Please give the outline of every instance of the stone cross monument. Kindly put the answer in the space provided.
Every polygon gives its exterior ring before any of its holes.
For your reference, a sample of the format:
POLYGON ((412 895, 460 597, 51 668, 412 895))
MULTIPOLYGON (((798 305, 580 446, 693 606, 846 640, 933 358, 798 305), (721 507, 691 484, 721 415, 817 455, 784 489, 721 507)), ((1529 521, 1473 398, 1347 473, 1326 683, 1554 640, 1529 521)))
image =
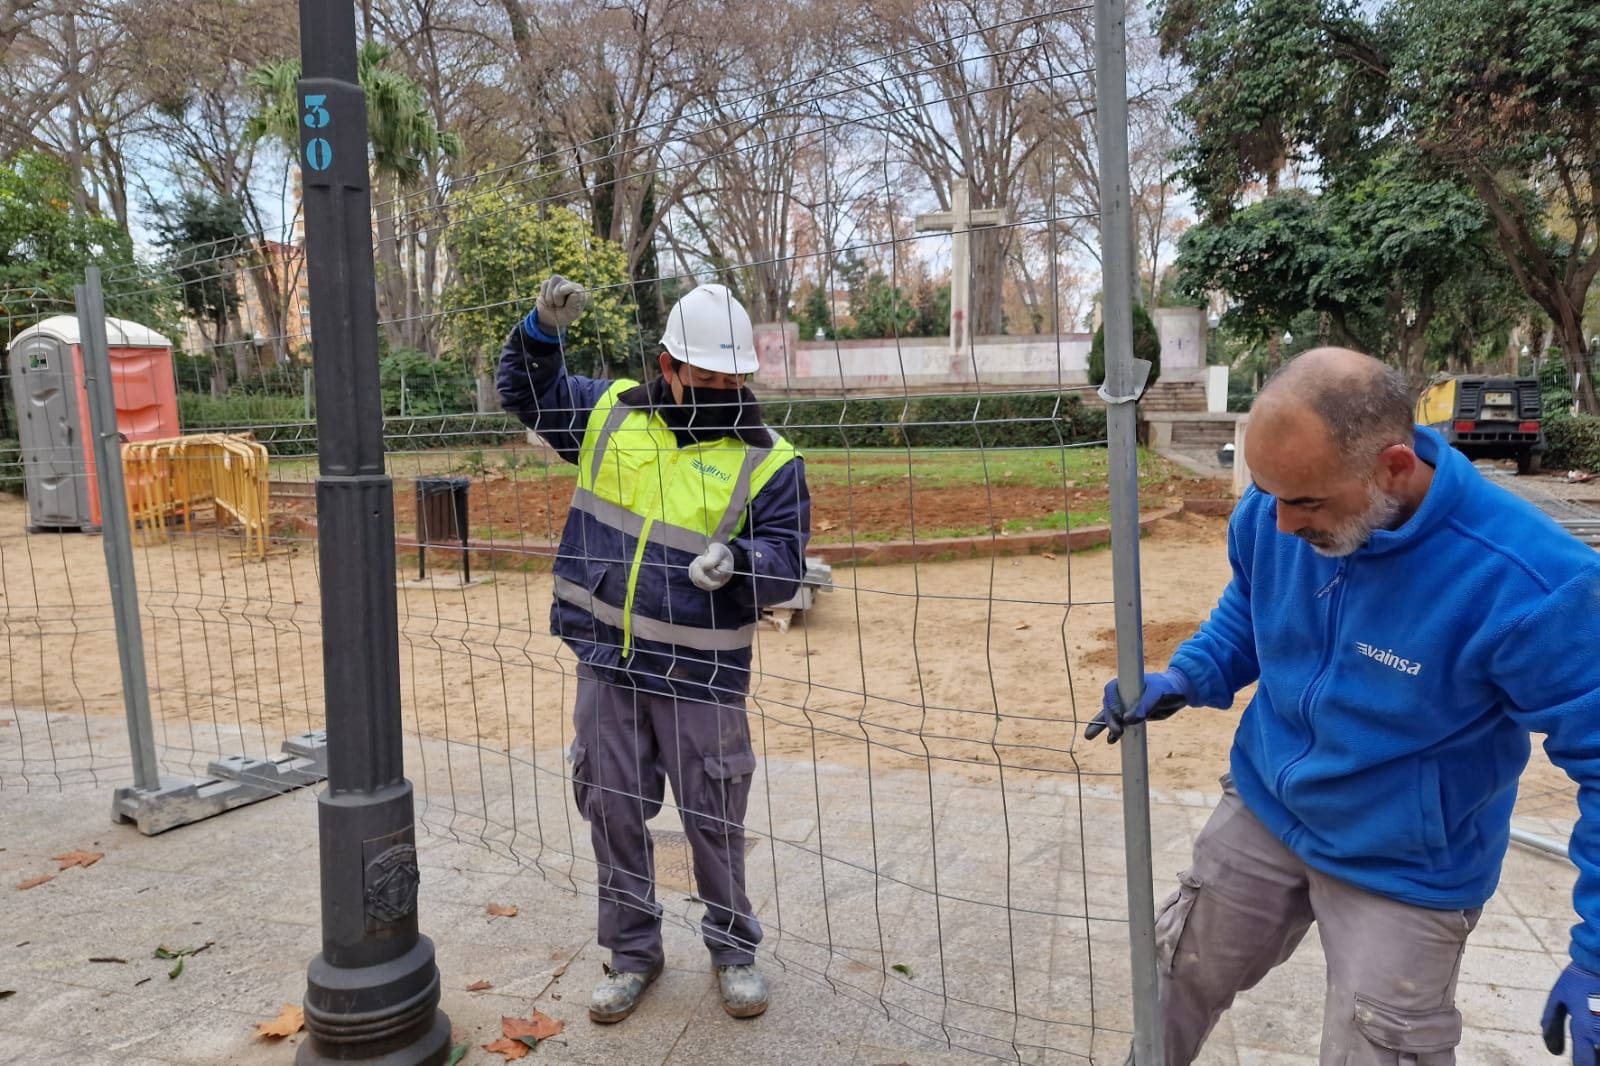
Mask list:
POLYGON ((965 352, 970 338, 970 302, 971 258, 969 234, 972 228, 1007 225, 1007 219, 1003 208, 973 209, 970 202, 969 182, 963 178, 952 182, 950 210, 915 216, 915 225, 918 232, 937 231, 949 232, 952 236, 952 260, 950 341, 953 353, 965 352))

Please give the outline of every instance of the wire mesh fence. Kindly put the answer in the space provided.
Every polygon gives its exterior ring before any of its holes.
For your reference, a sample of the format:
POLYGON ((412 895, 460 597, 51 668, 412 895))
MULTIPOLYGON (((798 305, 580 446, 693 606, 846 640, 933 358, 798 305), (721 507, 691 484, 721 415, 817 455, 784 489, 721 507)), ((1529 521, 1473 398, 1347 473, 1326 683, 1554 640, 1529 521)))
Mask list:
MULTIPOLYGON (((572 462, 500 408, 494 382, 498 354, 552 273, 583 283, 591 303, 561 345, 568 371, 600 379, 656 379, 664 310, 698 281, 729 283, 760 322, 755 387, 767 423, 802 450, 809 499, 808 602, 764 610, 754 637, 747 706, 759 773, 743 824, 747 891, 766 934, 760 953, 960 1049, 1021 1062, 1121 1058, 1129 1035, 1126 874, 1117 762, 1079 739, 1114 665, 1109 559, 1105 419, 1090 385, 1082 292, 1097 205, 1070 176, 1094 167, 1092 31, 1084 5, 972 23, 945 36, 743 94, 729 89, 689 115, 640 121, 512 167, 452 178, 375 203, 387 466, 395 483, 402 722, 422 822, 544 872, 553 883, 593 897, 611 882, 573 797, 578 659, 549 629, 556 558, 580 476, 572 462), (938 129, 996 156, 975 210, 965 183, 913 193, 911 161, 938 129), (441 533, 423 500, 428 484, 464 478, 464 516, 441 533), (1000 335, 1008 317, 1033 327, 1000 335)), ((155 737, 165 772, 200 777, 227 757, 270 759, 325 724, 316 491, 318 435, 302 251, 293 232, 192 250, 178 268, 107 275, 107 304, 173 316, 172 401, 180 433, 247 437, 264 447, 267 541, 261 556, 228 509, 198 497, 200 455, 171 456, 172 508, 78 522, 134 521, 136 575, 155 737)), ((11 726, 0 732, 0 788, 124 784, 129 765, 111 600, 99 541, 36 522, 27 503, 0 496, 0 554, 11 726)), ((1218 523, 1186 519, 1151 547, 1186 583, 1174 601, 1145 607, 1159 627, 1191 633, 1227 576, 1218 523)), ((666 919, 695 929, 705 906, 691 853, 692 807, 651 822, 655 888, 666 919)), ((1140 457, 1142 510, 1155 516, 1226 490, 1152 454, 1140 457)), ((1169 364, 1146 403, 1204 408, 1203 368, 1169 364)), ((1225 747, 1156 769, 1157 788, 1195 791, 1225 747)), ((80 443, 66 443, 56 475, 87 498, 96 473, 80 443)), ((1571 793, 1538 778, 1539 816, 1556 818, 1571 793)), ((149 406, 134 380, 117 379, 119 412, 149 406)), ((130 434, 130 445, 175 436, 160 426, 130 434)), ((17 322, 65 309, 37 300, 17 322)), ((581 424, 587 407, 551 413, 581 424)))

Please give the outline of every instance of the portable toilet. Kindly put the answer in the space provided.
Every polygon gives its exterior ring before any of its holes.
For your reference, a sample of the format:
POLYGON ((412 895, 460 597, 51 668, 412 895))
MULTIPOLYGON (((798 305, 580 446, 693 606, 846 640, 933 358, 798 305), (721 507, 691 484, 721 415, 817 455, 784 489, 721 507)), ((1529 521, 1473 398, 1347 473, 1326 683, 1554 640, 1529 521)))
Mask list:
MULTIPOLYGON (((10 347, 9 362, 29 513, 28 530, 97 530, 101 525, 101 510, 78 319, 65 314, 44 320, 18 334, 10 347)), ((176 437, 180 432, 171 343, 147 327, 108 316, 105 321, 118 432, 128 441, 176 437)))

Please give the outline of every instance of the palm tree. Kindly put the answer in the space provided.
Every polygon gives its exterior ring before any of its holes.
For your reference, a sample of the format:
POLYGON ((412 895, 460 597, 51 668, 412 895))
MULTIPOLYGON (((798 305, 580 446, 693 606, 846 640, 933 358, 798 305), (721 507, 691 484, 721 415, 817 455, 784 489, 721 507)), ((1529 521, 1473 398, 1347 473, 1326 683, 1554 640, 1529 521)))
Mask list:
MULTIPOLYGON (((458 157, 462 146, 458 135, 440 129, 420 88, 405 73, 385 65, 393 50, 369 40, 358 51, 358 79, 366 99, 377 244, 377 274, 380 315, 391 347, 425 347, 430 319, 426 306, 432 299, 432 277, 417 279, 417 254, 427 228, 420 211, 408 207, 408 201, 430 169, 442 160, 458 157)), ((248 76, 248 83, 257 90, 257 109, 247 129, 252 138, 277 140, 294 153, 298 152, 300 112, 297 89, 302 67, 297 58, 287 58, 261 66, 248 76)), ((429 252, 427 274, 432 275, 433 255, 429 252)))

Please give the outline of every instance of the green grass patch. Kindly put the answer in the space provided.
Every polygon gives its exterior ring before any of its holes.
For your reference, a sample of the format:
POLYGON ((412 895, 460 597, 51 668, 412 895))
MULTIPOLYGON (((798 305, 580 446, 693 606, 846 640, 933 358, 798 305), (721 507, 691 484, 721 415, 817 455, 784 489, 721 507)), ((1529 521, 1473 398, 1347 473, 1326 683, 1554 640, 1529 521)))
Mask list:
POLYGON ((1002 527, 1008 532, 1035 532, 1080 529, 1109 523, 1109 508, 1090 508, 1071 512, 1057 512, 1050 515, 1009 519, 1004 522, 1002 527))
MULTIPOLYGON (((480 477, 492 474, 508 474, 520 477, 541 476, 547 473, 572 475, 576 469, 564 463, 551 464, 543 456, 524 447, 504 448, 446 449, 412 452, 389 452, 386 457, 386 471, 393 478, 406 480, 431 476, 457 476, 480 477)), ((313 481, 318 475, 318 459, 314 456, 275 458, 271 459, 271 478, 287 481, 313 481)))
MULTIPOLYGON (((1075 481, 1078 487, 1093 487, 1106 481, 1108 474, 1107 450, 1102 447, 1051 448, 1001 449, 808 449, 805 453, 808 483, 819 486, 867 486, 905 480, 909 475, 918 486, 1009 485, 1059 489, 1064 481, 1075 481)), ((1168 478, 1181 475, 1180 469, 1160 457, 1141 449, 1139 459, 1141 478, 1168 478)))

